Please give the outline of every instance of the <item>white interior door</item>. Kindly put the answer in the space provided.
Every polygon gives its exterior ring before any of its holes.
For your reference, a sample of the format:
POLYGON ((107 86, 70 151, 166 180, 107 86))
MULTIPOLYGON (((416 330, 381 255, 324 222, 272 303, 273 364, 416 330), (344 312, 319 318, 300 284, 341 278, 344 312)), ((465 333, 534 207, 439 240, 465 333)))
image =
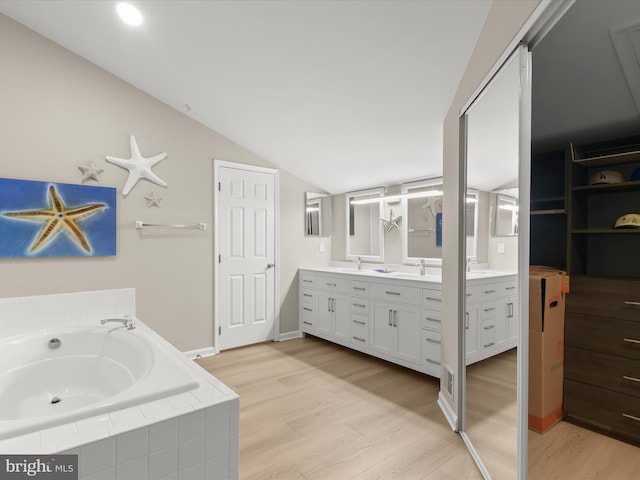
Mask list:
POLYGON ((217 280, 216 313, 218 351, 274 339, 275 323, 275 253, 276 171, 237 165, 238 167, 218 166, 217 171, 216 219, 217 227, 217 280))

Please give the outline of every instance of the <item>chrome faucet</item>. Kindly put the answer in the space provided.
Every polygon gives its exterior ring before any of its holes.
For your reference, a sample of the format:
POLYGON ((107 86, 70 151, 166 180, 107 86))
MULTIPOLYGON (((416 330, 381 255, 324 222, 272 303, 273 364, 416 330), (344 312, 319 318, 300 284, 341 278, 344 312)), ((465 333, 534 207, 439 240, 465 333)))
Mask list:
POLYGON ((420 267, 420 275, 423 276, 426 274, 426 264, 425 259, 420 259, 420 262, 416 264, 416 265, 420 267))
POLYGON ((103 325, 109 322, 113 322, 122 323, 128 330, 132 330, 136 328, 135 321, 135 320, 128 315, 124 315, 124 318, 119 318, 103 319, 99 322, 103 325))
POLYGON ((362 270, 362 261, 361 257, 357 257, 354 261, 356 263, 357 269, 358 271, 362 270))

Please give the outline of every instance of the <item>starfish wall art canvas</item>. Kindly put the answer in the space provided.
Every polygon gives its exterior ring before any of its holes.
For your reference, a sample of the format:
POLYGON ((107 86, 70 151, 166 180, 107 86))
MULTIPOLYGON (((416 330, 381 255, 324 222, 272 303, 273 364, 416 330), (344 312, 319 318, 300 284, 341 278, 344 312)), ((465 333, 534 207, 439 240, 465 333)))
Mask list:
POLYGON ((114 256, 116 252, 116 188, 103 187, 0 178, 0 257, 9 258, 27 257, 80 256, 114 256))

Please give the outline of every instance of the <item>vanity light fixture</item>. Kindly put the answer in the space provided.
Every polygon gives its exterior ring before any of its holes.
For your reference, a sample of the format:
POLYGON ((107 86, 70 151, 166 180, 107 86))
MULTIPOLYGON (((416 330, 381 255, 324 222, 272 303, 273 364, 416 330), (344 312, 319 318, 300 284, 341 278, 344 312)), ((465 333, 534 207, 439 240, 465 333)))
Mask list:
POLYGON ((520 210, 519 209, 518 205, 500 205, 499 208, 500 209, 508 210, 516 212, 520 210))
POLYGON ((365 204, 376 203, 382 200, 389 203, 398 201, 402 199, 421 198, 431 197, 442 196, 443 192, 438 190, 432 190, 430 191, 417 192, 409 193, 405 193, 387 196, 379 197, 368 198, 364 199, 352 200, 349 204, 356 205, 360 205, 365 204))
POLYGON ((143 20, 142 15, 138 9, 130 3, 121 2, 116 5, 116 10, 121 19, 127 24, 133 26, 138 26, 142 24, 143 20))
POLYGON ((306 212, 315 212, 320 211, 320 208, 318 207, 307 207, 306 210, 306 212))

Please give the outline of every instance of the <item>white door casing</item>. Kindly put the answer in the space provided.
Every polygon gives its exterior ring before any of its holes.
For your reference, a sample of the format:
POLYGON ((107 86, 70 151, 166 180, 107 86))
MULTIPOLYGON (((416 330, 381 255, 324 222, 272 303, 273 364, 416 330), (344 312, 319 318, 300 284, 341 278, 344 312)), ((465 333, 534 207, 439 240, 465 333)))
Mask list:
POLYGON ((279 329, 277 311, 277 292, 275 287, 277 283, 277 198, 278 174, 277 170, 216 160, 214 166, 215 243, 214 270, 215 274, 214 297, 214 342, 217 351, 270 340, 276 340, 279 329))

